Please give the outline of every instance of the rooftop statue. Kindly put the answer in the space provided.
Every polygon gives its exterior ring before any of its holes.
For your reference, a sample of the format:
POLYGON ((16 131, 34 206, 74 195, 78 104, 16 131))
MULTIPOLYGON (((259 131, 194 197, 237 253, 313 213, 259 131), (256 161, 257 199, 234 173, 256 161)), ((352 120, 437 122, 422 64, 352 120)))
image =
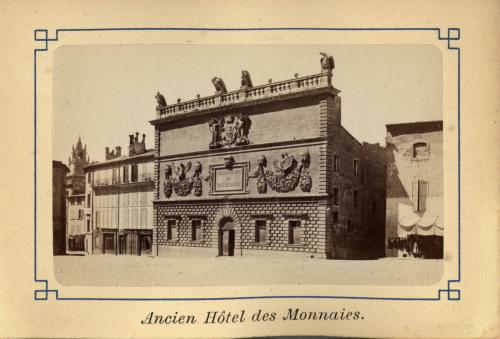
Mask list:
POLYGON ((322 56, 321 60, 321 64, 322 72, 327 72, 329 73, 335 68, 334 61, 333 57, 328 55, 327 53, 321 52, 320 53, 322 56))
POLYGON ((166 107, 167 105, 167 103, 165 97, 159 92, 158 91, 155 97, 155 98, 157 102, 158 107, 166 107))
POLYGON ((216 90, 216 95, 221 95, 227 93, 227 90, 223 80, 222 79, 218 77, 214 77, 213 79, 212 77, 212 82, 216 90))
POLYGON ((241 79, 241 88, 252 88, 253 86, 251 78, 249 72, 246 70, 242 70, 241 79))

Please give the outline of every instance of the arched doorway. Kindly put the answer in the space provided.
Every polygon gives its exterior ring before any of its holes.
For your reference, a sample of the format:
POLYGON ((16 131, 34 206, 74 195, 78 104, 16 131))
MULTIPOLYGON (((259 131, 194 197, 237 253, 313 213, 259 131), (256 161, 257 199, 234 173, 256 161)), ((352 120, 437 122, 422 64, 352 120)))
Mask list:
POLYGON ((218 247, 220 256, 234 256, 235 240, 234 220, 229 217, 225 217, 220 220, 219 224, 218 239, 219 246, 218 247))

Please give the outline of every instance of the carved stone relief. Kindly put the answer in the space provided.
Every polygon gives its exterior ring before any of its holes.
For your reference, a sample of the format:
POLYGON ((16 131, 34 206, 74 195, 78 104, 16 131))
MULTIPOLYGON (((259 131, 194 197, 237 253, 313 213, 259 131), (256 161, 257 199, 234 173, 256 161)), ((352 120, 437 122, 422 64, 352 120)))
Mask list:
POLYGON ((212 140, 208 147, 212 149, 217 148, 245 145, 249 144, 248 134, 251 126, 251 121, 249 117, 240 113, 238 116, 234 115, 228 115, 221 119, 214 118, 209 121, 209 128, 212 135, 212 140))
POLYGON ((181 162, 176 168, 174 177, 171 165, 166 165, 165 169, 164 192, 166 198, 170 198, 173 191, 179 196, 188 196, 193 190, 194 196, 201 196, 203 192, 202 178, 202 166, 200 162, 196 162, 193 167, 193 174, 188 177, 188 173, 190 170, 192 165, 190 161, 185 165, 181 162))
POLYGON ((312 185, 312 179, 309 172, 310 160, 309 152, 305 151, 301 153, 301 161, 300 166, 294 156, 283 153, 280 160, 275 161, 273 165, 274 170, 268 169, 267 166, 267 160, 265 156, 260 156, 257 170, 252 174, 249 177, 257 179, 256 186, 259 193, 263 194, 267 193, 267 187, 277 192, 284 193, 294 191, 298 185, 303 192, 310 192, 312 185))

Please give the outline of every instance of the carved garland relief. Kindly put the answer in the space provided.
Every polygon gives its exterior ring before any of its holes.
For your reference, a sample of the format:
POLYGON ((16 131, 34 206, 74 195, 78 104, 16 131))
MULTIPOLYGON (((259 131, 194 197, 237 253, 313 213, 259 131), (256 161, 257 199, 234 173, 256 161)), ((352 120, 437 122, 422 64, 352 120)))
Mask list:
MULTIPOLYGON (((258 161, 258 167, 254 173, 248 175, 248 178, 256 178, 256 183, 257 191, 261 194, 267 193, 268 187, 274 191, 281 193, 293 192, 299 186, 303 192, 310 192, 312 187, 312 178, 309 171, 310 163, 310 156, 308 150, 301 153, 300 165, 293 155, 283 153, 280 160, 275 161, 273 165, 273 170, 267 168, 267 160, 265 156, 261 155, 258 161)), ((177 195, 182 197, 189 195, 192 191, 197 198, 203 194, 203 181, 211 181, 211 174, 204 176, 202 174, 202 166, 200 162, 196 162, 193 167, 193 173, 190 177, 188 174, 192 165, 190 161, 185 165, 181 162, 176 168, 174 176, 171 165, 166 165, 165 169, 164 192, 166 198, 171 198, 173 191, 177 195)))
POLYGON ((165 169, 164 192, 166 198, 170 198, 173 191, 179 196, 187 196, 193 191, 195 196, 201 196, 203 192, 202 180, 207 180, 207 178, 202 177, 202 166, 200 162, 196 162, 194 165, 193 174, 190 176, 187 175, 191 168, 191 162, 188 162, 185 166, 182 162, 176 169, 176 174, 174 177, 171 165, 166 165, 165 169))
POLYGON ((301 154, 301 161, 300 166, 294 156, 283 153, 280 160, 274 163, 274 170, 267 169, 267 160, 265 156, 260 156, 257 170, 251 175, 248 177, 256 178, 256 184, 258 192, 262 194, 267 193, 267 189, 268 187, 277 192, 284 193, 294 191, 298 185, 303 192, 310 192, 312 185, 312 179, 309 171, 310 161, 310 154, 306 151, 301 154))

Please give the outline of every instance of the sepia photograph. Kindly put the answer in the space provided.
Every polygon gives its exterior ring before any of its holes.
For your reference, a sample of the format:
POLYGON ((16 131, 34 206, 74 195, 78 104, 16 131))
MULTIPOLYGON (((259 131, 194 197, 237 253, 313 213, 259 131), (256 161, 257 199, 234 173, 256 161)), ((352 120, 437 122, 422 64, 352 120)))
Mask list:
POLYGON ((121 45, 64 45, 55 49, 53 64, 53 247, 55 276, 60 284, 84 286, 189 286, 338 284, 351 285, 431 285, 442 277, 445 238, 443 172, 443 78, 441 50, 429 44, 369 45, 267 45, 125 44, 121 45))
POLYGON ((168 0, 126 1, 2 1, 0 7, 2 52, 0 56, 0 125, 3 129, 1 180, 2 235, 0 239, 0 338, 380 338, 499 338, 499 150, 498 146, 500 2, 495 0, 467 1, 356 1, 330 0, 300 1, 178 1, 168 0))

